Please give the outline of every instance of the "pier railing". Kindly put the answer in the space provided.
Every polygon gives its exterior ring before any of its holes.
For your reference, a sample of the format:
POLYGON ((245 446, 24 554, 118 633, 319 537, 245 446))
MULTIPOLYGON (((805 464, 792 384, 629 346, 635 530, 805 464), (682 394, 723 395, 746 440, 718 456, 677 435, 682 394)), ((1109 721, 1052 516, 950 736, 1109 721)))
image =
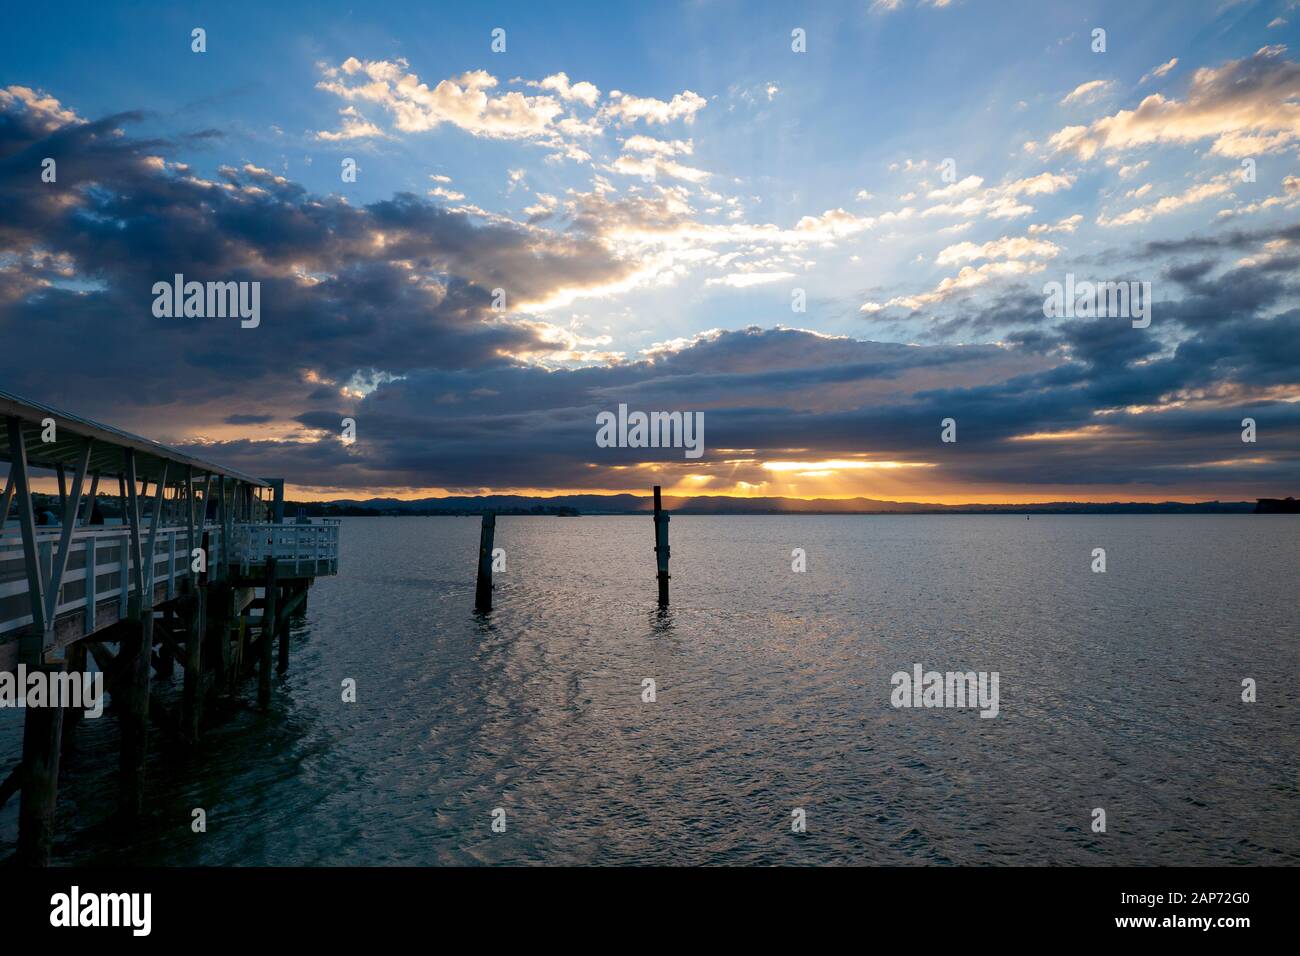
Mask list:
MULTIPOLYGON (((196 528, 191 542, 187 525, 160 526, 154 535, 146 524, 141 535, 142 563, 146 591, 157 590, 157 598, 176 598, 193 572, 193 549, 201 547, 205 533, 209 537, 205 558, 210 570, 221 575, 213 566, 224 563, 246 575, 274 555, 283 574, 316 576, 337 573, 339 523, 336 518, 309 524, 234 523, 229 552, 223 547, 221 524, 211 523, 196 528), (152 562, 147 553, 151 536, 154 540, 152 562)), ((55 618, 84 610, 83 632, 88 635, 98 629, 96 606, 115 596, 119 607, 114 618, 125 617, 136 588, 131 571, 129 527, 124 526, 82 526, 73 530, 67 567, 61 579, 55 618)), ((0 636, 32 624, 28 577, 25 572, 23 542, 19 528, 9 527, 0 532, 0 636)), ((58 550, 59 527, 36 528, 37 554, 47 572, 58 550)))
POLYGON ((305 575, 337 574, 340 520, 336 519, 319 519, 313 523, 242 523, 234 526, 232 538, 232 560, 239 563, 241 573, 248 574, 271 558, 275 559, 281 574, 305 575))

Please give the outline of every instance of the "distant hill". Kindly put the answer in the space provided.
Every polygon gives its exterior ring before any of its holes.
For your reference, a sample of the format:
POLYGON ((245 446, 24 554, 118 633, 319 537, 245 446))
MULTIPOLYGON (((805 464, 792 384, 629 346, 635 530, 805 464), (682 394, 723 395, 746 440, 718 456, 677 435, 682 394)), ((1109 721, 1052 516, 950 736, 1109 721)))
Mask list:
MULTIPOLYGON (((1206 513, 1237 514, 1257 512, 1256 502, 1112 502, 1108 503, 1054 502, 1019 505, 979 504, 947 505, 897 502, 864 498, 843 499, 745 498, 723 496, 663 497, 664 507, 675 513, 710 515, 811 514, 1187 514, 1206 513)), ((473 515, 489 511, 508 514, 570 515, 633 514, 653 510, 652 497, 628 494, 594 495, 539 497, 511 495, 463 496, 406 500, 392 498, 348 499, 325 502, 290 502, 285 513, 293 515, 299 506, 312 516, 369 515, 473 515)))

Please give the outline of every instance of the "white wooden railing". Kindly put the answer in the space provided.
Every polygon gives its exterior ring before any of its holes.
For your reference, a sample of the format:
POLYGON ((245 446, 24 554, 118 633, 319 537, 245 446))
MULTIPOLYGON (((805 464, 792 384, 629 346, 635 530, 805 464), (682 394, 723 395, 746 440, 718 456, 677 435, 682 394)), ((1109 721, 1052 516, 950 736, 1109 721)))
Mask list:
MULTIPOLYGON (((285 572, 290 564, 296 573, 337 574, 339 523, 335 518, 311 524, 234 524, 229 555, 222 546, 222 526, 214 523, 196 528, 193 542, 188 542, 188 526, 160 526, 155 537, 152 562, 144 555, 145 590, 165 582, 167 600, 178 595, 178 585, 192 575, 192 548, 201 547, 204 532, 209 536, 207 560, 210 573, 216 573, 223 560, 247 574, 273 555, 285 572)), ((77 527, 73 532, 68 564, 61 583, 55 617, 85 608, 85 634, 95 631, 95 605, 116 594, 120 604, 120 614, 124 617, 135 588, 129 564, 123 564, 123 555, 130 556, 130 534, 126 525, 77 527)), ((32 624, 21 530, 11 525, 0 532, 0 636, 32 624)), ((57 527, 37 527, 37 553, 48 578, 61 530, 57 527)), ((151 532, 147 524, 141 531, 141 550, 147 552, 151 532)))
POLYGON ((296 573, 310 572, 331 574, 337 572, 340 521, 336 519, 318 519, 318 523, 243 523, 233 527, 232 552, 240 564, 242 573, 247 574, 273 557, 282 568, 291 564, 296 573))
MULTIPOLYGON (((62 578, 55 616, 86 608, 86 634, 95 630, 95 604, 116 593, 123 617, 135 588, 129 564, 123 564, 122 557, 130 555, 130 534, 126 525, 74 528, 67 568, 62 578)), ((191 550, 201 546, 203 532, 209 534, 209 560, 221 560, 221 528, 215 524, 196 529, 193 543, 187 542, 188 526, 158 527, 151 563, 147 554, 143 555, 146 589, 165 581, 168 599, 176 596, 178 583, 191 576, 191 550)), ((0 533, 0 635, 32 624, 21 532, 12 526, 0 533)), ((59 527, 36 528, 37 553, 48 578, 61 531, 59 527)), ((149 530, 146 526, 141 535, 141 552, 148 552, 149 530)))

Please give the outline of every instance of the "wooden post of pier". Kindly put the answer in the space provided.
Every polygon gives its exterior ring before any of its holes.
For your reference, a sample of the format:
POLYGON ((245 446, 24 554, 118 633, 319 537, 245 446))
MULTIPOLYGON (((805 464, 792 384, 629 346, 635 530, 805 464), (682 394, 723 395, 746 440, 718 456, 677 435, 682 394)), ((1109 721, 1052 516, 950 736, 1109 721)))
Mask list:
POLYGON ((275 556, 267 558, 266 571, 265 596, 259 649, 258 699, 260 708, 268 708, 270 703, 271 677, 278 602, 277 564, 275 556))
MULTIPOLYGON (((67 650, 67 670, 85 687, 83 674, 87 673, 87 644, 83 640, 70 646, 67 650)), ((76 728, 84 716, 84 709, 69 708, 64 717, 62 732, 62 753, 66 756, 72 753, 75 748, 76 728)))
POLYGON ((196 587, 186 602, 186 633, 182 711, 184 735, 190 744, 199 740, 202 708, 202 664, 206 625, 205 600, 206 588, 196 587))
POLYGON ((482 517, 475 605, 475 611, 482 613, 490 612, 492 608, 492 554, 494 545, 495 513, 485 512, 482 517))
MULTIPOLYGON (((286 613, 278 630, 279 638, 277 672, 281 674, 287 673, 289 666, 290 615, 286 613)), ((298 583, 290 586, 286 593, 286 601, 290 601, 305 585, 298 583)))
POLYGON ((177 632, 177 616, 173 604, 168 604, 163 610, 163 617, 164 639, 160 642, 157 654, 156 671, 158 678, 165 680, 170 679, 174 672, 175 655, 172 640, 177 632))
POLYGON ((655 551, 657 564, 658 600, 660 606, 667 606, 669 602, 669 560, 670 556, 669 539, 669 515, 663 512, 661 498, 661 486, 654 486, 654 499, 655 551))
POLYGON ((125 705, 120 712, 121 734, 121 790, 119 796, 121 814, 128 820, 138 817, 143 807, 150 693, 154 617, 152 607, 143 607, 121 640, 119 653, 125 655, 127 670, 123 680, 125 705))
MULTIPOLYGON (((25 709, 21 770, 20 775, 21 787, 19 817, 18 860, 22 865, 43 867, 49 865, 53 839, 53 829, 61 749, 61 736, 63 724, 63 709, 58 707, 29 707, 25 709)), ((52 681, 64 668, 60 665, 54 668, 44 667, 47 677, 52 681)))

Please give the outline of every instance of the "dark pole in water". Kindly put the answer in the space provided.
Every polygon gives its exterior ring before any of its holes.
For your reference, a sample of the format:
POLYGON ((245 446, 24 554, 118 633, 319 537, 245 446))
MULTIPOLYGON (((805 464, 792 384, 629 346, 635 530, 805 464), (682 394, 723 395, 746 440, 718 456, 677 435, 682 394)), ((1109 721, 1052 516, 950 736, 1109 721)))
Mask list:
POLYGON ((482 519, 475 604, 475 611, 483 613, 491 611, 492 607, 492 558, 495 524, 495 513, 483 513, 482 519))
POLYGON ((669 602, 669 560, 670 556, 668 523, 670 516, 662 512, 661 493, 661 486, 654 486, 655 553, 657 562, 658 598, 660 606, 667 606, 669 602))

